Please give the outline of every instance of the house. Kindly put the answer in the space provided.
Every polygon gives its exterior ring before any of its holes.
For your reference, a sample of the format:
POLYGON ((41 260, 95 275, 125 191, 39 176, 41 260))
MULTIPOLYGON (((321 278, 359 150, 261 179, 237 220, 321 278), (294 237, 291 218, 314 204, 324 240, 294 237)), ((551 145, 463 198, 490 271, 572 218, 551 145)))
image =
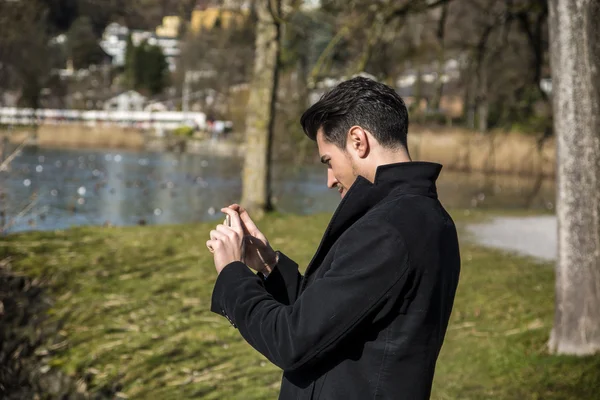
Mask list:
POLYGON ((111 23, 104 30, 100 45, 104 51, 112 57, 112 65, 119 67, 125 65, 125 57, 127 45, 127 38, 129 34, 129 30, 128 28, 117 23, 111 23))
POLYGON ((155 33, 157 37, 171 38, 176 39, 179 35, 181 25, 181 21, 180 17, 176 16, 165 16, 162 21, 162 25, 157 27, 155 33))
POLYGON ((318 9, 321 8, 321 0, 304 0, 300 6, 301 10, 306 11, 313 11, 318 9))
POLYGON ((435 110, 431 108, 431 102, 436 95, 438 76, 438 68, 435 64, 421 66, 419 73, 415 70, 408 70, 396 80, 396 90, 403 99, 408 107, 412 107, 418 96, 420 103, 417 108, 422 111, 436 113, 440 113, 453 118, 457 118, 463 115, 464 111, 464 98, 460 80, 460 66, 458 60, 450 59, 444 63, 440 79, 443 84, 441 95, 439 102, 438 109, 435 110), (420 78, 421 82, 417 83, 420 78))
POLYGON ((221 5, 219 1, 203 0, 199 0, 195 8, 192 13, 190 24, 191 31, 197 34, 204 30, 211 30, 218 24, 226 28, 236 24, 242 24, 251 11, 246 1, 240 6, 236 6, 235 2, 225 1, 221 5))
POLYGON ((155 112, 157 112, 174 111, 176 107, 173 100, 169 100, 163 101, 156 100, 152 101, 148 101, 144 107, 144 111, 155 112))
MULTIPOLYGON (((437 77, 437 68, 433 66, 422 66, 421 71, 409 70, 399 76, 395 83, 395 90, 403 99, 407 107, 412 108, 415 102, 420 98, 418 109, 424 112, 433 113, 440 113, 452 118, 457 118, 463 115, 464 109, 464 98, 460 80, 460 70, 457 60, 448 60, 444 66, 441 78, 443 85, 438 110, 431 109, 431 102, 435 96, 437 77), (419 74, 421 82, 417 85, 419 74)), ((309 104, 314 104, 327 92, 342 81, 348 79, 348 77, 340 78, 325 78, 316 83, 315 88, 309 92, 309 104)), ((360 76, 376 80, 375 76, 362 72, 354 76, 360 76)))
POLYGON ((104 102, 104 110, 109 111, 143 111, 146 103, 146 97, 137 92, 138 91, 130 90, 119 94, 109 99, 104 102))
POLYGON ((135 46, 139 46, 142 42, 146 41, 151 45, 159 46, 165 56, 170 71, 175 71, 178 59, 181 53, 179 40, 177 39, 177 35, 171 36, 174 30, 179 30, 174 28, 177 20, 167 19, 167 24, 165 29, 165 22, 163 19, 163 29, 156 29, 161 32, 169 34, 168 36, 160 36, 154 32, 139 30, 131 30, 127 27, 116 23, 109 24, 104 31, 100 45, 105 52, 112 57, 112 65, 116 67, 121 67, 125 65, 125 59, 127 48, 127 39, 131 33, 132 42, 135 46))
POLYGON ((358 77, 358 76, 374 80, 378 79, 374 76, 365 72, 361 72, 350 77, 345 76, 334 78, 326 77, 316 83, 314 88, 309 92, 309 96, 308 100, 311 105, 317 102, 324 94, 332 89, 341 82, 354 77, 358 77))

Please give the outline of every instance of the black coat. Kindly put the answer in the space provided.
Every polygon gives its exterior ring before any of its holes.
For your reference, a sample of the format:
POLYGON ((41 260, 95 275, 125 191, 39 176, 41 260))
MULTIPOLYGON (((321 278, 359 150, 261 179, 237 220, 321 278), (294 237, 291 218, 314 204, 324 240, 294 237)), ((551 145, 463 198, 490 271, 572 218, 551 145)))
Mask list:
POLYGON ((451 218, 437 199, 435 183, 442 165, 422 162, 411 162, 379 166, 374 184, 359 176, 341 202, 331 220, 316 254, 302 277, 296 264, 282 254, 278 265, 265 281, 239 261, 225 267, 216 281, 212 299, 212 310, 226 317, 240 332, 247 342, 284 371, 280 399, 429 399, 435 365, 446 331, 459 278, 460 260, 456 228, 451 218))

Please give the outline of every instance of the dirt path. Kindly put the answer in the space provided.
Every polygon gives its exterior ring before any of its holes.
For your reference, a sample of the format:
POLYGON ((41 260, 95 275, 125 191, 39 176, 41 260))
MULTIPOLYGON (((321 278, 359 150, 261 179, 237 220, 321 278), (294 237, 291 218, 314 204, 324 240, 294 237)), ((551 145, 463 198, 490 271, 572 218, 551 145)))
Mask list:
POLYGON ((493 247, 550 261, 556 259, 557 239, 557 225, 555 216, 537 216, 533 217, 498 217, 488 222, 480 224, 473 224, 468 227, 468 231, 471 235, 474 241, 485 246, 493 247))

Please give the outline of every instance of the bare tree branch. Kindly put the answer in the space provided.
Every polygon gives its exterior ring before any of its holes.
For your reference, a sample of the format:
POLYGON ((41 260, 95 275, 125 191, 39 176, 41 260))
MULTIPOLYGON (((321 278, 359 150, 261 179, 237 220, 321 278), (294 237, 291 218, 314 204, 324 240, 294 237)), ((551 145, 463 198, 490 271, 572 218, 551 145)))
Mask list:
POLYGON ((28 136, 6 159, 1 162, 0 167, 0 171, 4 171, 8 170, 9 166, 9 165, 12 161, 19 153, 22 148, 28 144, 32 137, 28 136))

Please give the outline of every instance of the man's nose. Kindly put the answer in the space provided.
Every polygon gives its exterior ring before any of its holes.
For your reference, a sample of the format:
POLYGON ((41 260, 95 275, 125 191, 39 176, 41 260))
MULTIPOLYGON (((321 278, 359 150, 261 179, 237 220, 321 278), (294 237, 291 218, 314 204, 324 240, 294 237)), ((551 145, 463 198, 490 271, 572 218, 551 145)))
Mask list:
POLYGON ((338 184, 338 180, 335 177, 331 169, 328 169, 327 178, 327 184, 328 188, 333 188, 338 184))

